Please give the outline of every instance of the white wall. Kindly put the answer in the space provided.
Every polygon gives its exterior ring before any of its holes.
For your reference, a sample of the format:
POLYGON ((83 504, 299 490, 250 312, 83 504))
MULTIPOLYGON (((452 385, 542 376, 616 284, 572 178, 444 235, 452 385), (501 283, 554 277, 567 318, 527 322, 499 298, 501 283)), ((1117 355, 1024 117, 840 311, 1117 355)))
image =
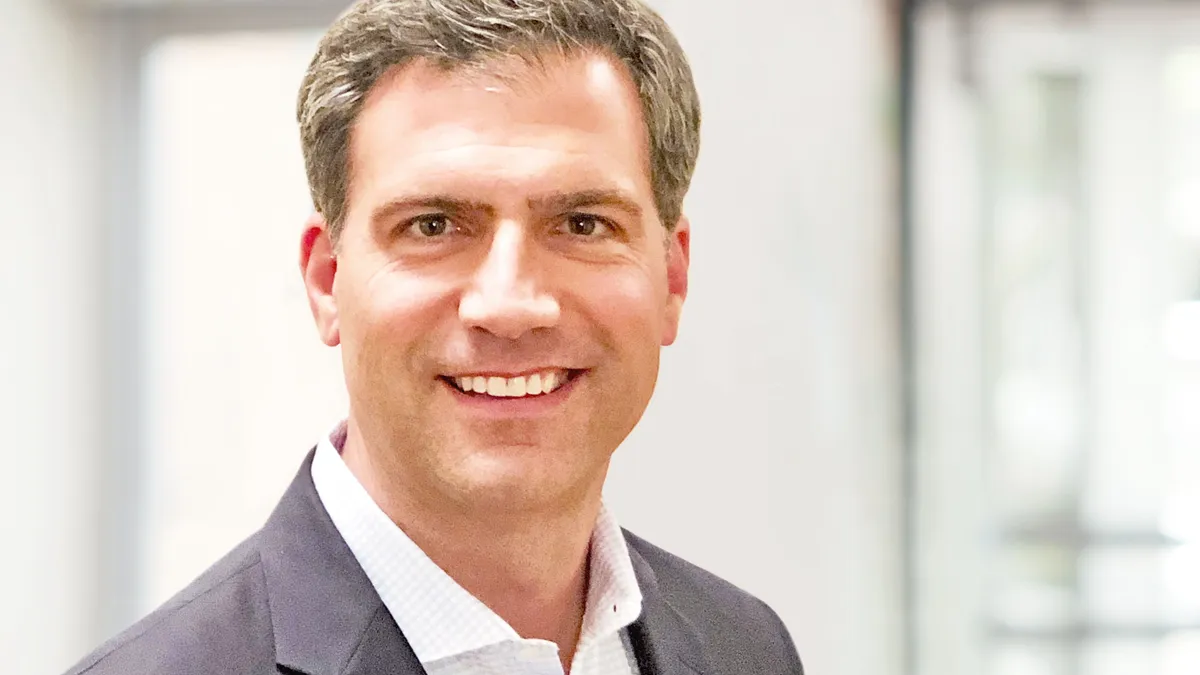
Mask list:
POLYGON ((865 0, 746 0, 737 3, 661 0, 656 3, 678 34, 692 61, 706 114, 700 165, 686 207, 693 221, 692 285, 679 344, 667 350, 658 392, 643 422, 618 454, 607 493, 626 526, 764 597, 784 617, 812 674, 877 675, 900 672, 898 446, 896 428, 894 205, 890 168, 888 41, 882 3, 865 0))
POLYGON ((95 389, 98 360, 94 342, 96 245, 93 181, 95 136, 89 122, 95 101, 87 68, 89 36, 58 9, 61 4, 35 0, 5 0, 0 6, 0 69, 5 83, 0 91, 0 224, 4 252, 0 270, 0 297, 4 298, 0 328, 0 461, 0 671, 22 675, 54 672, 65 668, 91 643, 95 602, 97 423, 95 389))

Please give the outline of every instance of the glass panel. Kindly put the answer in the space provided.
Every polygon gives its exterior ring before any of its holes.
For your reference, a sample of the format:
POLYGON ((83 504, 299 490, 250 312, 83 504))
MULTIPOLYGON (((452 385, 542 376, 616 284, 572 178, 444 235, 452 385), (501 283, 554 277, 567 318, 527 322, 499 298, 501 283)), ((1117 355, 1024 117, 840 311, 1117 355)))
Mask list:
POLYGON ((987 254, 990 270, 989 362, 992 378, 996 515, 1007 524, 1071 520, 1075 509, 1086 401, 1083 393, 1082 294, 1080 283, 1079 125, 1079 80, 1073 77, 1034 75, 997 94, 991 128, 993 213, 987 254))
POLYGON ((1130 549, 1101 549, 1085 551, 1080 559, 1080 588, 1082 609, 1090 622, 1103 626, 1122 626, 1126 627, 1200 624, 1200 547, 1181 547, 1130 549))
POLYGON ((990 675, 1074 675, 1071 650, 1061 645, 1043 642, 1010 642, 997 645, 993 648, 990 675))
POLYGON ((143 472, 142 590, 139 601, 144 609, 153 608, 262 523, 303 454, 345 409, 337 351, 323 347, 316 336, 296 265, 300 231, 311 210, 294 116, 295 95, 319 33, 204 34, 169 39, 155 46, 144 59, 145 120, 144 239, 143 338, 146 351, 144 429, 147 450, 143 472))
POLYGON ((1049 544, 1045 545, 1015 545, 1002 548, 997 558, 995 573, 997 581, 992 603, 993 618, 1007 628, 1025 631, 1053 631, 1067 627, 1075 622, 1076 553, 1066 546, 1049 544))
POLYGON ((1172 635, 1163 641, 1158 658, 1161 675, 1194 675, 1197 671, 1200 660, 1200 631, 1182 631, 1172 635))
MULTIPOLYGON (((1016 3, 992 3, 975 16, 978 78, 968 96, 979 114, 983 154, 977 157, 986 187, 978 203, 985 224, 981 254, 984 380, 987 511, 978 524, 979 543, 964 538, 962 545, 984 553, 987 583, 978 616, 961 617, 991 627, 981 656, 992 673, 1096 675, 1176 675, 1200 672, 1200 604, 1200 40, 1200 8, 1099 2, 1079 21, 1063 21, 1059 14, 1017 11, 1016 3), (1042 40, 1017 39, 1035 32, 1042 40)), ((923 668, 922 673, 946 675, 956 671, 923 668)))
POLYGON ((1166 144, 1164 197, 1168 240, 1166 244, 1167 274, 1165 291, 1168 299, 1162 323, 1162 345, 1166 362, 1165 393, 1161 419, 1167 477, 1159 524, 1166 535, 1200 545, 1200 46, 1175 50, 1166 61, 1163 80, 1166 126, 1170 141, 1166 144))
POLYGON ((1080 672, 1090 675, 1129 675, 1133 674, 1158 675, 1161 671, 1156 667, 1160 654, 1159 642, 1134 640, 1114 640, 1095 641, 1084 644, 1080 656, 1080 672))
POLYGON ((1200 662, 1200 631, 1181 631, 1167 635, 1165 638, 1148 640, 1128 639, 1095 640, 1085 644, 1081 653, 1081 672, 1091 675, 1127 675, 1134 673, 1141 675, 1194 675, 1200 662))

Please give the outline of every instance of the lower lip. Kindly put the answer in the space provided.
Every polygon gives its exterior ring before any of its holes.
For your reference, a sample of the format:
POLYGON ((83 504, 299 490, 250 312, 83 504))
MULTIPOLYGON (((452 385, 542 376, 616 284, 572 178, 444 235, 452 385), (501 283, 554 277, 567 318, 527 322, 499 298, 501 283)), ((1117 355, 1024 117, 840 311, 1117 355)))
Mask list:
POLYGON ((487 417, 504 418, 536 417, 550 412, 562 404, 574 389, 585 373, 579 371, 553 391, 547 394, 519 397, 496 397, 480 394, 467 394, 445 380, 439 378, 441 383, 449 390, 457 402, 473 412, 487 417))

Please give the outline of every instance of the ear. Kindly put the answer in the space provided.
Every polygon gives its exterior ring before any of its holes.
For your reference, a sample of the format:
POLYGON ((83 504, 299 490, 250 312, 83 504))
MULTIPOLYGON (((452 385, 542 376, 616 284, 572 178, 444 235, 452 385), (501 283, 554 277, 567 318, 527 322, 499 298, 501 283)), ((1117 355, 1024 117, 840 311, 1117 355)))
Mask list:
POLYGON ((668 294, 662 340, 662 346, 668 346, 674 343, 677 337, 683 304, 686 298, 688 289, 688 271, 690 259, 690 221, 682 215, 675 228, 667 235, 667 286, 668 294))
POLYGON ((311 309, 322 341, 329 346, 337 346, 340 342, 340 336, 336 301, 333 290, 337 269, 337 260, 327 223, 319 213, 314 213, 305 224, 300 251, 300 269, 311 309))

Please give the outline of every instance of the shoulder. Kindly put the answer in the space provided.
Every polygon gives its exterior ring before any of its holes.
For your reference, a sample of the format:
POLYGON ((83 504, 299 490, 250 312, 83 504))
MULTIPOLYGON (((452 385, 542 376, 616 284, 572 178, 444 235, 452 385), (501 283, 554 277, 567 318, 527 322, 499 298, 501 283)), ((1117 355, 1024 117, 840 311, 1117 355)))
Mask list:
POLYGON ((274 668, 273 650, 267 593, 255 538, 251 537, 211 567, 182 591, 146 617, 92 652, 68 671, 67 675, 134 675, 166 673, 177 675, 235 672, 265 672, 274 668))
POLYGON ((729 667, 717 671, 744 672, 746 667, 757 666, 756 672, 779 672, 771 668, 784 667, 783 671, 792 675, 802 675, 803 670, 791 636, 776 612, 760 599, 717 576, 626 531, 626 538, 631 549, 643 558, 654 572, 659 588, 668 604, 702 634, 707 645, 709 656, 721 663, 729 660, 729 667))

